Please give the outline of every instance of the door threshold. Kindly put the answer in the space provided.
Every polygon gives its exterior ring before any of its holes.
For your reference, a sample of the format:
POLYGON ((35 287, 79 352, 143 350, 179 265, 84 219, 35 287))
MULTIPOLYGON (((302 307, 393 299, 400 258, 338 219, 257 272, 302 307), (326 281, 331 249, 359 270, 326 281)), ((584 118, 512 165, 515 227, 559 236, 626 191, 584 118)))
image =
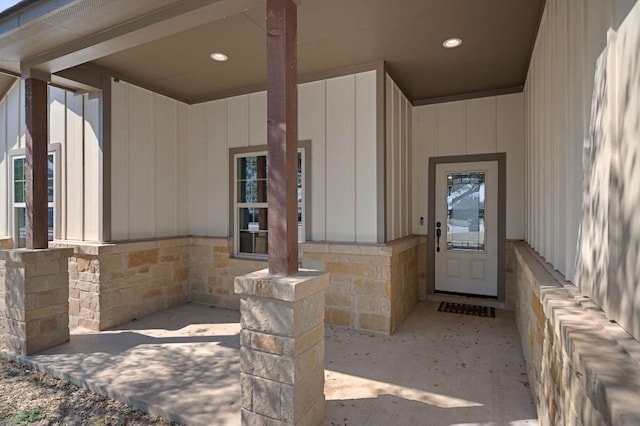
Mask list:
POLYGON ((448 302, 491 307, 504 310, 506 305, 504 301, 501 301, 484 297, 478 297, 458 295, 439 293, 427 294, 427 301, 432 302, 448 302))

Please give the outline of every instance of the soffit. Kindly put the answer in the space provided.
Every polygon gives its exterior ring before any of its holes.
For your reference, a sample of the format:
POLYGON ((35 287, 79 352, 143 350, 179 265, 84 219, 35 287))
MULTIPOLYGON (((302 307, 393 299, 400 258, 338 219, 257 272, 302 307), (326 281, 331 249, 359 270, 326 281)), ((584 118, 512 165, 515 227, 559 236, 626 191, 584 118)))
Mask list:
MULTIPOLYGON (((482 91, 515 87, 524 84, 531 51, 545 0, 300 0, 298 11, 298 49, 299 75, 303 77, 385 60, 390 74, 412 101, 482 91), (463 46, 452 50, 443 49, 442 42, 449 37, 463 38, 463 46)), ((114 44, 104 51, 93 49, 92 63, 111 70, 114 75, 176 98, 194 102, 225 96, 232 91, 252 90, 264 87, 266 66, 265 31, 265 0, 88 0, 67 1, 67 6, 0 36, 0 68, 19 72, 20 62, 38 55, 44 59, 36 63, 38 68, 55 72, 62 67, 46 55, 59 47, 111 31, 127 22, 164 7, 217 4, 224 5, 207 16, 205 7, 175 21, 177 26, 150 25, 143 37, 129 37, 126 43, 114 44), (209 59, 209 53, 220 50, 231 57, 227 63, 215 63, 209 59)), ((83 56, 79 55, 67 63, 78 66, 83 56)))

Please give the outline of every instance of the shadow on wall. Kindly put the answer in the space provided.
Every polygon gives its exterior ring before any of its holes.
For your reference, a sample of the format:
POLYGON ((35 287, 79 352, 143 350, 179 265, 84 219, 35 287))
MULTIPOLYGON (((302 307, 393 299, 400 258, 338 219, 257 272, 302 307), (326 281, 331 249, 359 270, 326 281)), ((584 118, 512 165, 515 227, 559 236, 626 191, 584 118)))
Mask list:
POLYGON ((583 165, 584 174, 583 201, 583 219, 581 227, 580 244, 576 283, 583 292, 593 298, 607 313, 608 317, 620 323, 636 340, 640 340, 640 251, 640 178, 640 166, 638 162, 640 154, 640 39, 640 2, 627 2, 624 17, 620 20, 618 30, 609 29, 606 46, 597 61, 593 88, 589 138, 584 148, 583 165))
POLYGON ((635 7, 623 24, 623 29, 619 32, 617 42, 617 52, 618 56, 617 69, 619 78, 617 119, 618 123, 618 156, 617 167, 612 170, 612 191, 619 201, 617 210, 618 216, 615 221, 617 230, 609 244, 618 248, 616 263, 612 267, 612 280, 616 283, 619 299, 615 301, 619 307, 616 319, 640 341, 640 210, 640 167, 638 163, 640 152, 640 2, 635 7))

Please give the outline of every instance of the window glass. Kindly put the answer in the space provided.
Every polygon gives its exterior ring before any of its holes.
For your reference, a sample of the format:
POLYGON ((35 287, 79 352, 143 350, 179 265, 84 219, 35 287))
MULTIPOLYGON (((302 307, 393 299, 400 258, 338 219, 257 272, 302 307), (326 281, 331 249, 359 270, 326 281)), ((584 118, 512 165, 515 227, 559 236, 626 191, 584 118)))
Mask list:
POLYGON ((447 177, 447 249, 453 251, 484 251, 485 247, 485 172, 464 172, 460 173, 449 173, 447 177))
MULTIPOLYGON (((15 156, 13 160, 14 218, 15 234, 15 238, 18 247, 25 247, 26 243, 26 165, 24 156, 15 156)), ((48 156, 48 170, 47 174, 48 178, 47 186, 48 200, 48 240, 53 241, 55 233, 54 231, 55 215, 54 209, 55 191, 55 155, 51 152, 48 156)))
MULTIPOLYGON (((266 154, 237 156, 236 165, 236 217, 235 232, 237 240, 236 246, 238 254, 261 255, 268 255, 268 193, 267 189, 268 161, 266 154)), ((298 151, 298 177, 297 181, 298 187, 297 191, 298 205, 298 242, 304 242, 303 210, 303 186, 302 153, 298 151)))

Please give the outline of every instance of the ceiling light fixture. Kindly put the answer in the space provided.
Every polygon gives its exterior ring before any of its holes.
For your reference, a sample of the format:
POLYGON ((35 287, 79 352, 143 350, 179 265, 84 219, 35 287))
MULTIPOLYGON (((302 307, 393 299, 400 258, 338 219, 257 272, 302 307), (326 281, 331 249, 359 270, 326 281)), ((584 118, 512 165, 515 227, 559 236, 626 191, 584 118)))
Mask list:
POLYGON ((443 45, 444 47, 449 49, 458 47, 462 44, 462 40, 459 38, 449 38, 443 42, 443 45))
POLYGON ((212 53, 210 56, 211 59, 218 62, 224 62, 228 60, 229 59, 227 55, 222 53, 216 52, 217 53, 212 53))

